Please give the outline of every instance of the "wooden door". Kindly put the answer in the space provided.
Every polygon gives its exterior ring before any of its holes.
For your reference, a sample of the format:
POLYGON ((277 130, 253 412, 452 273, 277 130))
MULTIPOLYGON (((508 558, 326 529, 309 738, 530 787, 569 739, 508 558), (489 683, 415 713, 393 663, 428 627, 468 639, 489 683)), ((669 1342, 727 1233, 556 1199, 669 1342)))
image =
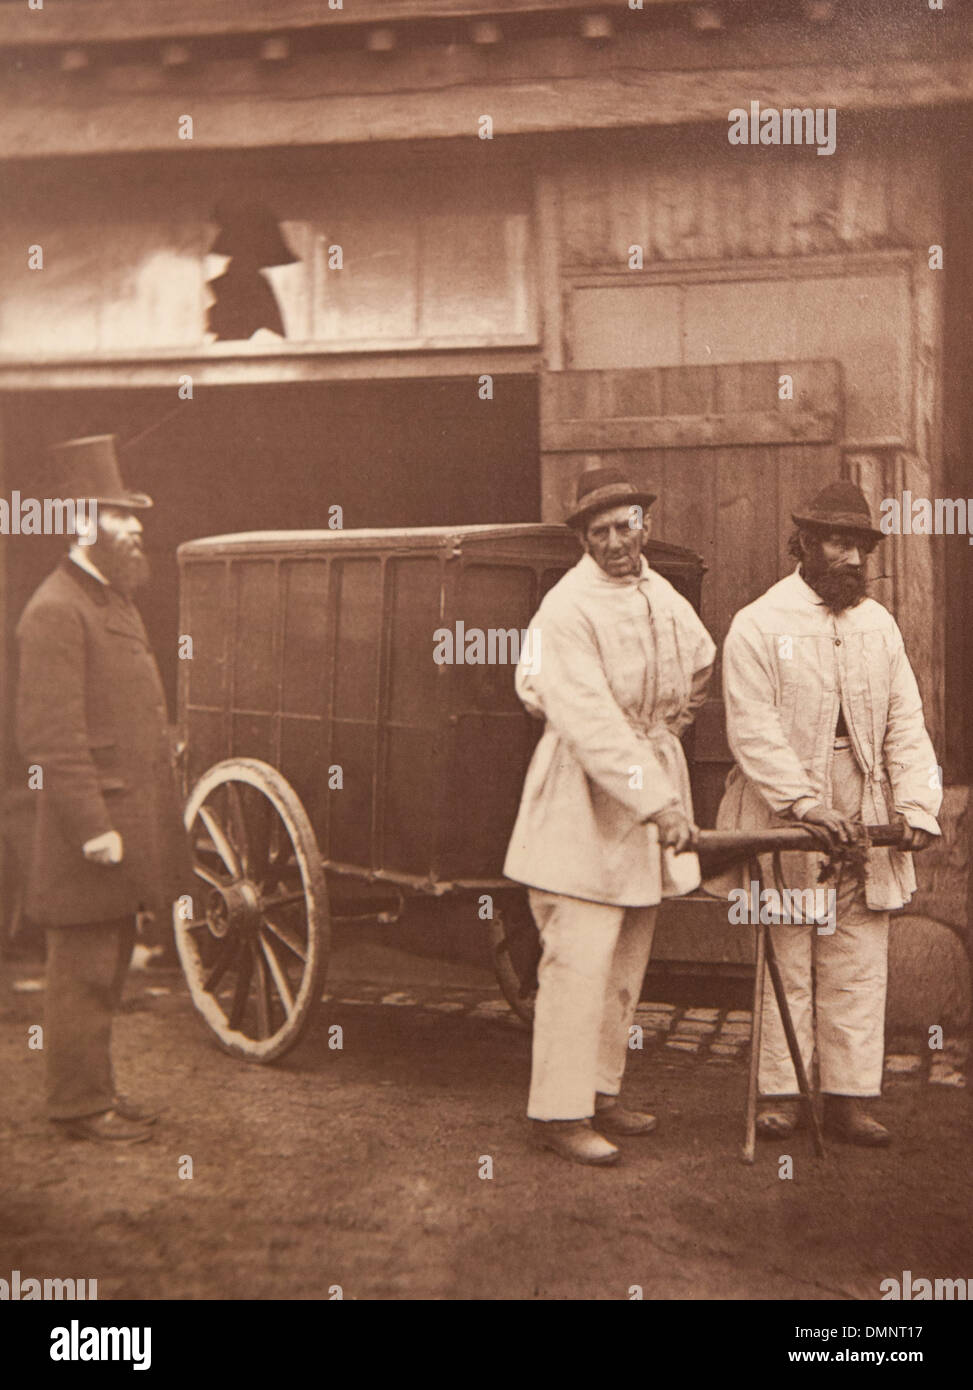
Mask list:
MULTIPOLYGON (((701 616, 720 649, 734 613, 791 570, 794 563, 787 552, 791 511, 840 474, 839 438, 841 407, 840 368, 834 361, 750 363, 703 367, 570 371, 544 374, 541 380, 542 514, 546 520, 562 520, 573 501, 577 475, 594 464, 621 466, 633 481, 659 493, 653 512, 653 537, 698 550, 709 569, 703 579, 701 616)), ((731 758, 726 742, 718 667, 708 701, 698 717, 693 758, 695 809, 700 826, 712 826, 731 758)))

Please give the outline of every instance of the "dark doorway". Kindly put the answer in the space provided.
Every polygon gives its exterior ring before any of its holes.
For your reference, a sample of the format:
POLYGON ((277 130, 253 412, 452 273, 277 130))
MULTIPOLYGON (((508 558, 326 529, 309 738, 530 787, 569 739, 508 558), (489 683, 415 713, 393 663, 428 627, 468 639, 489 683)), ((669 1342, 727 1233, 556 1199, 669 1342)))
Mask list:
MULTIPOLYGON (((174 710, 178 605, 176 546, 189 538, 238 531, 327 527, 330 507, 340 505, 345 529, 539 520, 540 512, 536 378, 496 377, 493 400, 480 400, 475 376, 459 379, 197 388, 193 401, 179 401, 173 388, 11 393, 3 401, 7 491, 40 498, 56 494, 45 450, 52 442, 86 434, 117 433, 125 482, 154 496, 155 508, 144 517, 154 582, 139 600, 174 710)), ((65 538, 14 537, 7 544, 9 641, 23 604, 66 547, 65 538)))

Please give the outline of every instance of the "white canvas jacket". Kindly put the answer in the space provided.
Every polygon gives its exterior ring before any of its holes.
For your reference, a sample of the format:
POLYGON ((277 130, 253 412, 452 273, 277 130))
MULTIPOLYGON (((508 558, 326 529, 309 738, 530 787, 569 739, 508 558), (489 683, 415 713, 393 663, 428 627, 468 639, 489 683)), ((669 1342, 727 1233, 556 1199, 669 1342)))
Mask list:
MULTIPOLYGON (((869 598, 839 614, 833 614, 796 570, 734 616, 723 650, 723 685, 728 740, 737 765, 731 770, 717 819, 719 828, 761 828, 799 818, 816 802, 829 805, 835 728, 840 705, 864 780, 861 819, 868 824, 886 823, 899 811, 910 825, 939 835, 936 816, 943 800, 936 757, 924 723, 920 694, 895 619, 881 604, 869 598)), ((866 902, 876 911, 904 906, 916 889, 912 854, 880 847, 869 852, 865 873, 866 902)), ((804 888, 816 882, 822 856, 813 854, 784 855, 787 884, 804 888)))
POLYGON ((545 596, 531 624, 541 635, 539 671, 532 674, 523 658, 516 672, 517 693, 529 711, 547 723, 530 765, 504 868, 507 877, 545 891, 617 906, 647 906, 700 886, 698 857, 659 849, 657 826, 643 819, 670 805, 693 815, 687 764, 679 738, 703 701, 716 647, 690 604, 642 558, 641 575, 618 579, 609 576, 586 554, 545 596))

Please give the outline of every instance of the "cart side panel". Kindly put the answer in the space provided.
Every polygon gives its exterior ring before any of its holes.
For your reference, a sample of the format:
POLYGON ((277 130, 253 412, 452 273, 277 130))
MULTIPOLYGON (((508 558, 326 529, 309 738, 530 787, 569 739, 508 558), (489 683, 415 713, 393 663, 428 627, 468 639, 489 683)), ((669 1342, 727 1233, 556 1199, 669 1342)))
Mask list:
POLYGON ((444 625, 444 558, 441 553, 405 558, 396 556, 388 561, 386 579, 387 632, 386 637, 387 668, 381 725, 383 737, 378 792, 380 807, 380 833, 376 851, 381 869, 437 878, 437 850, 449 732, 445 692, 453 667, 433 658, 438 645, 441 656, 449 654, 435 636, 444 625))
POLYGON ((278 706, 278 663, 276 659, 275 636, 279 618, 277 596, 278 566, 274 560, 235 560, 231 566, 236 594, 236 608, 232 679, 234 712, 254 712, 270 716, 278 706))
POLYGON ((229 569, 223 561, 191 560, 183 564, 181 587, 180 636, 192 639, 191 659, 182 660, 180 668, 180 724, 187 743, 186 783, 192 786, 207 768, 227 755, 229 733, 226 717, 228 677, 228 656, 232 635, 227 619, 229 603, 229 569))
POLYGON ((660 562, 653 565, 654 569, 670 581, 680 594, 688 600, 698 612, 700 604, 702 570, 701 566, 692 566, 685 563, 674 562, 663 558, 660 562))
POLYGON ((230 756, 257 758, 277 766, 279 755, 279 724, 276 716, 279 708, 279 670, 277 634, 279 626, 278 567, 274 559, 235 559, 231 566, 231 589, 234 601, 232 656, 230 664, 230 756))
POLYGON ((515 691, 515 665, 539 600, 539 574, 535 564, 500 561, 462 565, 452 623, 463 622, 466 636, 465 650, 456 652, 470 658, 452 667, 450 683, 451 755, 443 793, 449 813, 445 823, 443 871, 446 877, 499 877, 533 744, 532 729, 515 691))
MULTIPOLYGON (((330 765, 340 768, 341 789, 329 790, 329 813, 323 826, 316 826, 323 857, 367 868, 372 864, 373 819, 376 806, 376 794, 383 622, 383 556, 378 554, 360 558, 335 559, 336 605, 335 653, 330 725, 330 765)), ((328 768, 319 768, 316 775, 327 778, 328 768)))
POLYGON ((326 734, 330 725, 328 716, 333 683, 331 676, 334 647, 335 624, 331 601, 329 563, 325 557, 288 561, 282 564, 280 599, 282 634, 279 770, 293 786, 315 828, 320 841, 329 806, 328 796, 340 797, 340 791, 329 792, 328 771, 331 761, 326 734))

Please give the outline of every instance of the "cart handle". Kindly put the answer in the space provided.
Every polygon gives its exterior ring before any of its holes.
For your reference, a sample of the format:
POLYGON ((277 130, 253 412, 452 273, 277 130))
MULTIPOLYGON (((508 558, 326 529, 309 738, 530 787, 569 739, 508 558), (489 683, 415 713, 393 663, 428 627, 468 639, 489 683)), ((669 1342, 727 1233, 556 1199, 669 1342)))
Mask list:
MULTIPOLYGON (((704 876, 758 855, 784 850, 811 851, 823 849, 821 838, 808 829, 795 826, 770 828, 762 830, 698 830, 693 846, 700 859, 704 876)), ((852 851, 865 845, 895 847, 901 844, 903 829, 902 824, 885 824, 862 827, 854 844, 846 847, 836 845, 833 853, 839 857, 844 847, 852 851)))

